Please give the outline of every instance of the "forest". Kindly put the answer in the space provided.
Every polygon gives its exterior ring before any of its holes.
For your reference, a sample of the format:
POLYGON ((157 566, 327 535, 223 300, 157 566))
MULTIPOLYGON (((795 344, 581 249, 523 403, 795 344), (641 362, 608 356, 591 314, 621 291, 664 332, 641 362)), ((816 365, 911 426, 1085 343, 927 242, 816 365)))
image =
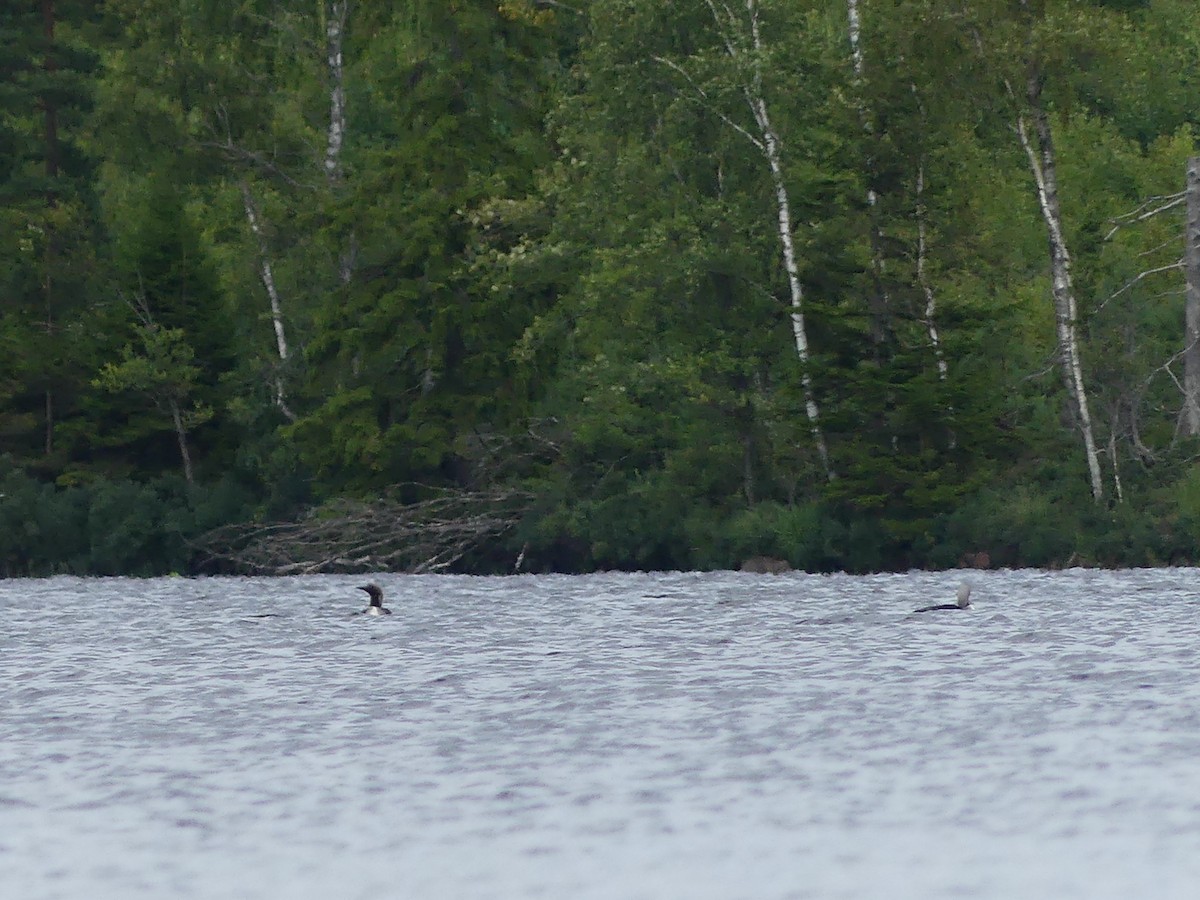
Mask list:
POLYGON ((0 12, 0 576, 427 571, 483 573, 732 568, 761 555, 810 571, 872 571, 965 566, 1142 566, 1200 563, 1200 20, 1190 0, 401 0, 35 0, 0 12))

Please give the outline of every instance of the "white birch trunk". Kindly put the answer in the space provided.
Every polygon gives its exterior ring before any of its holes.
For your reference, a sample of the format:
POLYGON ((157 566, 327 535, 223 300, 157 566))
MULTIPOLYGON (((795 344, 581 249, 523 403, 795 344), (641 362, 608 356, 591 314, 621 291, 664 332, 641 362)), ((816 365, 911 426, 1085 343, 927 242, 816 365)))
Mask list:
POLYGON ((916 215, 917 219, 918 240, 916 272, 918 282, 925 298, 924 322, 934 354, 939 375, 939 380, 946 381, 948 374, 948 368, 940 342, 940 337, 936 322, 936 298, 926 270, 927 245, 926 232, 926 210, 924 204, 924 163, 918 166, 916 189, 917 199, 916 215))
MULTIPOLYGON (((852 62, 856 83, 856 98, 860 123, 864 131, 869 135, 873 134, 873 129, 863 96, 865 81, 865 61, 861 46, 861 19, 857 0, 847 0, 848 28, 852 62)), ((877 196, 872 184, 868 184, 867 200, 869 206, 873 211, 877 202, 877 196)), ((874 167, 869 164, 869 169, 874 167)))
POLYGON ((332 184, 340 183, 342 176, 341 154, 346 128, 346 110, 344 77, 343 36, 347 12, 347 0, 333 0, 329 4, 326 17, 326 44, 327 62, 330 85, 330 113, 324 166, 327 180, 332 184))
MULTIPOLYGON (((767 159, 775 195, 777 226, 790 293, 792 329, 797 355, 803 367, 801 379, 809 428, 827 479, 832 481, 837 477, 830 464, 828 451, 820 424, 820 414, 809 370, 810 356, 803 311, 803 296, 792 225, 790 202, 782 161, 781 142, 772 124, 762 85, 761 63, 762 41, 757 0, 744 0, 749 20, 750 43, 753 54, 751 80, 739 86, 756 124, 757 136, 715 107, 710 108, 723 122, 754 145, 767 159)), ((744 23, 725 0, 706 0, 725 49, 731 59, 741 64, 745 44, 744 23)), ((680 74, 705 101, 711 100, 702 87, 696 84, 681 66, 657 55, 654 59, 680 74)))
MULTIPOLYGON (((330 113, 324 167, 328 184, 333 188, 340 186, 344 178, 342 155, 347 126, 343 41, 346 24, 348 0, 330 0, 326 16, 326 51, 330 96, 330 113)), ((338 259, 338 276, 340 284, 345 285, 351 281, 357 253, 356 239, 352 231, 338 259)))
POLYGON ((1055 305, 1057 335, 1064 381, 1084 443, 1092 493, 1097 502, 1103 498, 1104 490, 1086 391, 1077 333, 1077 310, 1071 275, 1071 260, 1064 232, 1058 194, 1055 159, 1050 122, 1041 104, 1035 75, 1031 75, 1027 91, 1037 142, 1035 149, 1023 114, 1017 117, 1017 131, 1036 184, 1039 205, 1048 233, 1051 259, 1052 291, 1055 305))
POLYGON ((1184 386, 1183 432, 1190 436, 1200 436, 1200 157, 1192 157, 1188 160, 1186 175, 1186 216, 1184 262, 1186 290, 1185 313, 1184 386))
MULTIPOLYGON (((757 0, 746 0, 752 45, 755 55, 753 84, 743 86, 743 92, 758 128, 760 140, 754 141, 766 158, 770 170, 775 196, 778 232, 790 294, 792 331, 797 354, 802 366, 802 386, 810 431, 828 481, 837 477, 831 466, 827 447, 820 424, 820 414, 809 369, 810 353, 803 312, 803 294, 793 232, 790 204, 782 162, 780 140, 772 124, 762 89, 760 62, 762 43, 757 0)), ((731 56, 738 57, 737 45, 727 34, 725 44, 731 56)), ((708 1, 719 29, 723 27, 713 0, 708 1)), ((732 15, 726 6, 727 17, 732 20, 732 15)))
POLYGON ((186 481, 190 486, 193 482, 193 469, 186 437, 186 430, 184 426, 183 417, 177 402, 172 398, 168 400, 174 428, 180 453, 186 481))
POLYGON ((1116 442, 1116 414, 1112 416, 1113 425, 1110 429, 1108 447, 1113 474, 1114 491, 1117 502, 1121 504, 1124 500, 1122 479, 1120 475, 1116 442))
POLYGON ((268 252, 259 214, 248 185, 243 181, 240 186, 243 198, 245 212, 250 229, 256 240, 259 253, 259 264, 260 278, 269 297, 278 355, 281 362, 286 362, 289 356, 281 305, 268 252))
MULTIPOLYGON (((868 305, 871 313, 872 337, 877 347, 884 342, 890 329, 888 308, 890 303, 884 280, 886 266, 883 257, 883 232, 880 223, 877 193, 874 189, 876 167, 873 150, 867 160, 867 184, 866 198, 870 220, 870 237, 872 272, 875 294, 868 305)), ((859 9, 859 0, 847 0, 848 30, 855 84, 856 105, 861 127, 869 142, 875 144, 875 130, 864 95, 866 82, 865 59, 861 44, 861 15, 859 9)))
MULTIPOLYGON (((915 189, 916 194, 917 248, 916 273, 917 281, 925 300, 924 315, 924 324, 934 356, 940 382, 945 383, 948 379, 948 366, 940 339, 940 334, 937 324, 937 300, 927 269, 928 246, 927 233, 928 212, 925 203, 925 158, 922 153, 918 163, 915 189)), ((916 99, 923 127, 926 123, 925 105, 919 98, 916 84, 910 84, 911 91, 916 99)), ((953 428, 948 428, 949 449, 957 449, 957 436, 953 428)), ((952 418, 956 412, 952 405, 947 405, 947 412, 952 418)))
POLYGON ((849 34, 853 65, 856 76, 861 80, 864 74, 864 60, 860 45, 861 35, 861 20, 858 8, 858 0, 847 0, 849 27, 849 34))
MULTIPOLYGON (((240 184, 247 221, 258 246, 259 270, 260 278, 268 295, 274 332, 276 337, 277 352, 281 364, 287 364, 289 357, 289 351, 283 318, 282 307, 273 273, 271 262, 259 214, 248 184, 244 181, 240 184)), ((296 421, 296 417, 287 404, 282 374, 276 374, 275 379, 276 406, 291 421, 296 421)))
MULTIPOLYGON (((835 474, 830 463, 828 451, 820 424, 820 416, 809 370, 810 353, 803 313, 803 293, 792 231, 790 204, 778 150, 778 143, 768 124, 764 136, 776 196, 777 223, 791 299, 791 322, 797 354, 803 368, 801 377, 807 417, 814 442, 828 480, 834 480, 835 474)), ((766 106, 760 100, 762 117, 769 123, 766 106)))
MULTIPOLYGON (((925 204, 925 157, 922 153, 918 165, 916 184, 916 213, 918 236, 916 275, 925 300, 924 322, 934 354, 940 381, 945 382, 948 376, 948 367, 940 341, 940 335, 936 322, 937 303, 935 294, 927 272, 928 243, 927 238, 927 208, 925 204)), ((923 102, 920 98, 917 85, 912 83, 910 89, 917 102, 923 130, 927 123, 926 110, 923 102)))

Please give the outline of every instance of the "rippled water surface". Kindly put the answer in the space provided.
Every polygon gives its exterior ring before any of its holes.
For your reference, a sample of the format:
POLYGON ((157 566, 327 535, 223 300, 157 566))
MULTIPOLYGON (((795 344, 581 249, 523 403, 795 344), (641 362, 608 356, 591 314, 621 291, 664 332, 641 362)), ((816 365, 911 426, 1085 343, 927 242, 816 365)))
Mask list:
POLYGON ((0 883, 4 896, 25 898, 672 898, 1195 897, 1200 878, 1200 569, 1161 570, 973 573, 975 609, 911 616, 915 606, 951 599, 962 573, 869 576, 679 574, 518 577, 379 576, 395 615, 377 618, 350 615, 366 601, 353 578, 0 581, 0 883))

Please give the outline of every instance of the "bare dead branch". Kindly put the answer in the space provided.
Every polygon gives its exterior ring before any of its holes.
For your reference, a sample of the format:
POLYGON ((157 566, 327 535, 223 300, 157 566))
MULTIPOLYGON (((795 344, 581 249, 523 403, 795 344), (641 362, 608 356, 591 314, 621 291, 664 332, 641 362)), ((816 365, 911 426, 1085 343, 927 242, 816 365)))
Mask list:
POLYGON ((521 490, 499 489, 480 491, 445 491, 434 498, 408 503, 384 497, 373 501, 337 500, 293 522, 249 523, 225 526, 208 533, 195 544, 208 567, 248 573, 277 575, 388 570, 417 573, 446 570, 469 554, 482 549, 516 527, 529 507, 533 496, 521 490))
POLYGON ((1158 196, 1150 198, 1133 211, 1110 220, 1114 223, 1113 228, 1104 236, 1106 241, 1111 239, 1119 229, 1138 223, 1183 204, 1186 198, 1184 191, 1177 194, 1158 196), (1167 201, 1162 205, 1150 210, 1143 212, 1147 206, 1160 201, 1167 201))
POLYGON ((683 68, 673 61, 659 56, 652 56, 653 60, 671 69, 683 77, 694 91, 708 104, 707 109, 716 115, 726 124, 748 140, 761 152, 766 152, 763 142, 742 126, 737 123, 711 103, 711 99, 708 94, 683 68))
POLYGON ((556 0, 535 0, 535 6, 540 7, 551 7, 565 10, 576 15, 583 15, 582 9, 567 4, 556 0))
POLYGON ((1104 308, 1112 300, 1131 289, 1143 280, 1153 275, 1184 268, 1182 259, 1181 259, 1171 264, 1146 270, 1137 275, 1102 301, 1096 307, 1097 311, 1104 308))

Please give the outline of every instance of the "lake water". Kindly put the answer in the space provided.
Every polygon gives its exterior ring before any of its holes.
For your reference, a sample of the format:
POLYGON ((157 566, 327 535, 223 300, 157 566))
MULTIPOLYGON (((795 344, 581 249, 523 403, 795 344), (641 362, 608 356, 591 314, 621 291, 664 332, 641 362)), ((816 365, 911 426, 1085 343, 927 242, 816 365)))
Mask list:
POLYGON ((1194 898, 1200 893, 1200 569, 1157 570, 756 576, 731 573, 512 577, 380 576, 392 617, 353 616, 366 602, 354 577, 0 581, 0 893, 13 898, 571 898, 747 898, 1194 898), (950 599, 963 576, 973 582, 975 609, 911 616, 914 607, 950 599))

